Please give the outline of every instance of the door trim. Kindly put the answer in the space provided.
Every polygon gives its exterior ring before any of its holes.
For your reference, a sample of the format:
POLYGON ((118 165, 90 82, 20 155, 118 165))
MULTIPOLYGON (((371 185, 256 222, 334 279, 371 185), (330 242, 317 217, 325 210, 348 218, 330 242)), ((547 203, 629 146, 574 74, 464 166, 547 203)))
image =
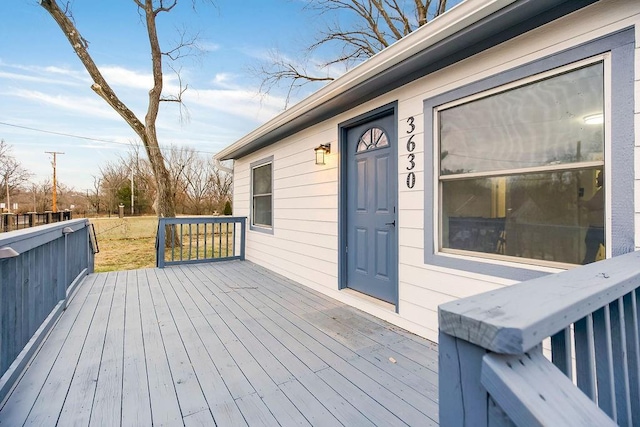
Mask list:
MULTIPOLYGON (((338 167, 338 177, 339 181, 338 192, 338 289, 347 289, 347 255, 345 249, 347 245, 347 174, 347 132, 349 128, 371 121, 383 116, 392 115, 396 126, 396 134, 392 136, 395 142, 391 148, 391 154, 394 161, 398 162, 398 146, 399 142, 398 127, 398 101, 387 104, 338 124, 338 142, 341 155, 338 167)), ((396 173, 395 182, 397 197, 396 216, 396 224, 394 261, 396 272, 395 294, 394 298, 395 312, 399 312, 399 221, 399 202, 398 173, 396 173)))

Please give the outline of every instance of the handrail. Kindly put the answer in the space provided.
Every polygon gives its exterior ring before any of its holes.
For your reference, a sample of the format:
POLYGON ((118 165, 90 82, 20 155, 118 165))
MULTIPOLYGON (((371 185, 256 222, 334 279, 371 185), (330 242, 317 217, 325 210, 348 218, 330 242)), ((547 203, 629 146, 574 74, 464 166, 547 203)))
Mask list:
MULTIPOLYGON (((551 338, 550 352, 554 370, 576 384, 574 391, 594 402, 591 406, 622 425, 640 423, 640 341, 638 317, 640 301, 640 252, 634 252, 613 258, 482 294, 444 304, 439 307, 440 403, 442 425, 459 425, 466 416, 487 420, 491 417, 489 401, 496 398, 493 392, 488 392, 485 381, 480 374, 483 364, 497 355, 514 355, 515 360, 524 360, 522 355, 540 353, 545 339, 551 338), (457 376, 459 383, 450 381, 457 376)), ((568 411, 577 404, 566 398, 561 404, 568 411)), ((520 387, 527 388, 525 381, 521 381, 520 387)), ((506 408, 500 407, 514 420, 506 408)))
POLYGON ((539 352, 533 352, 522 355, 507 355, 492 353, 484 356, 481 374, 481 381, 492 398, 509 416, 515 425, 542 426, 558 425, 565 427, 580 427, 591 425, 600 427, 617 426, 603 411, 599 410, 587 396, 583 393, 547 359, 539 352))
POLYGON ((0 403, 9 391, 49 330, 66 307, 67 301, 84 277, 93 271, 93 255, 89 247, 89 221, 85 219, 78 219, 27 229, 13 231, 0 234, 0 403))
POLYGON ((637 287, 640 279, 640 251, 627 254, 560 273, 531 280, 512 286, 447 303, 439 306, 439 322, 440 330, 450 335, 467 339, 473 343, 498 353, 517 354, 523 353, 538 345, 542 339, 553 335, 599 308, 621 297, 637 287), (480 324, 482 329, 478 330, 480 324))
POLYGON ((200 216, 192 217, 159 218, 156 241, 156 265, 160 268, 171 265, 208 262, 237 259, 244 260, 245 252, 246 217, 219 216, 215 217, 200 216))

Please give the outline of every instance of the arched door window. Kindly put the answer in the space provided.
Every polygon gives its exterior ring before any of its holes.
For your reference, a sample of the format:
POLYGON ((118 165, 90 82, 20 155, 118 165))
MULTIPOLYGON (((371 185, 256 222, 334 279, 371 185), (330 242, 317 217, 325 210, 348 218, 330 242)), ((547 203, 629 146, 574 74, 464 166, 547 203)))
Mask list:
POLYGON ((380 128, 376 127, 372 127, 364 132, 360 138, 357 145, 356 152, 358 153, 373 149, 385 147, 389 145, 389 141, 387 136, 385 132, 380 128))

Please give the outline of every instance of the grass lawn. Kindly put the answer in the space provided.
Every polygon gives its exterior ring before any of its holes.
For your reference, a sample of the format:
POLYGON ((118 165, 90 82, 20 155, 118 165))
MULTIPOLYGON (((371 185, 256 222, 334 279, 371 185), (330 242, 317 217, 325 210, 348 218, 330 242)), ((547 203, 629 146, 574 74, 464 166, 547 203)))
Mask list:
MULTIPOLYGON (((95 272, 101 272, 127 270, 156 267, 156 254, 155 243, 158 221, 156 216, 143 216, 145 217, 105 218, 95 218, 89 220, 94 225, 100 251, 95 258, 95 272)), ((203 225, 188 227, 176 226, 175 232, 181 245, 166 249, 165 260, 180 259, 213 258, 229 256, 234 252, 234 241, 233 226, 209 224, 206 229, 203 225)))
POLYGON ((95 271, 100 272, 155 267, 155 240, 157 229, 157 216, 144 216, 142 217, 126 217, 121 219, 116 217, 108 218, 97 218, 89 219, 95 228, 100 251, 95 258, 95 271))

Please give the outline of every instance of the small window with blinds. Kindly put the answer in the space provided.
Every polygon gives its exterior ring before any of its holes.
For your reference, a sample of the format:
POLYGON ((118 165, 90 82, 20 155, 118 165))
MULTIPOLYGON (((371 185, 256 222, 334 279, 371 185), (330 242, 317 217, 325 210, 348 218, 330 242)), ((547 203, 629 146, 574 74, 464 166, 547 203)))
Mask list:
POLYGON ((251 216, 251 230, 272 232, 273 228, 273 158, 269 158, 258 162, 251 164, 251 197, 252 201, 251 216))

